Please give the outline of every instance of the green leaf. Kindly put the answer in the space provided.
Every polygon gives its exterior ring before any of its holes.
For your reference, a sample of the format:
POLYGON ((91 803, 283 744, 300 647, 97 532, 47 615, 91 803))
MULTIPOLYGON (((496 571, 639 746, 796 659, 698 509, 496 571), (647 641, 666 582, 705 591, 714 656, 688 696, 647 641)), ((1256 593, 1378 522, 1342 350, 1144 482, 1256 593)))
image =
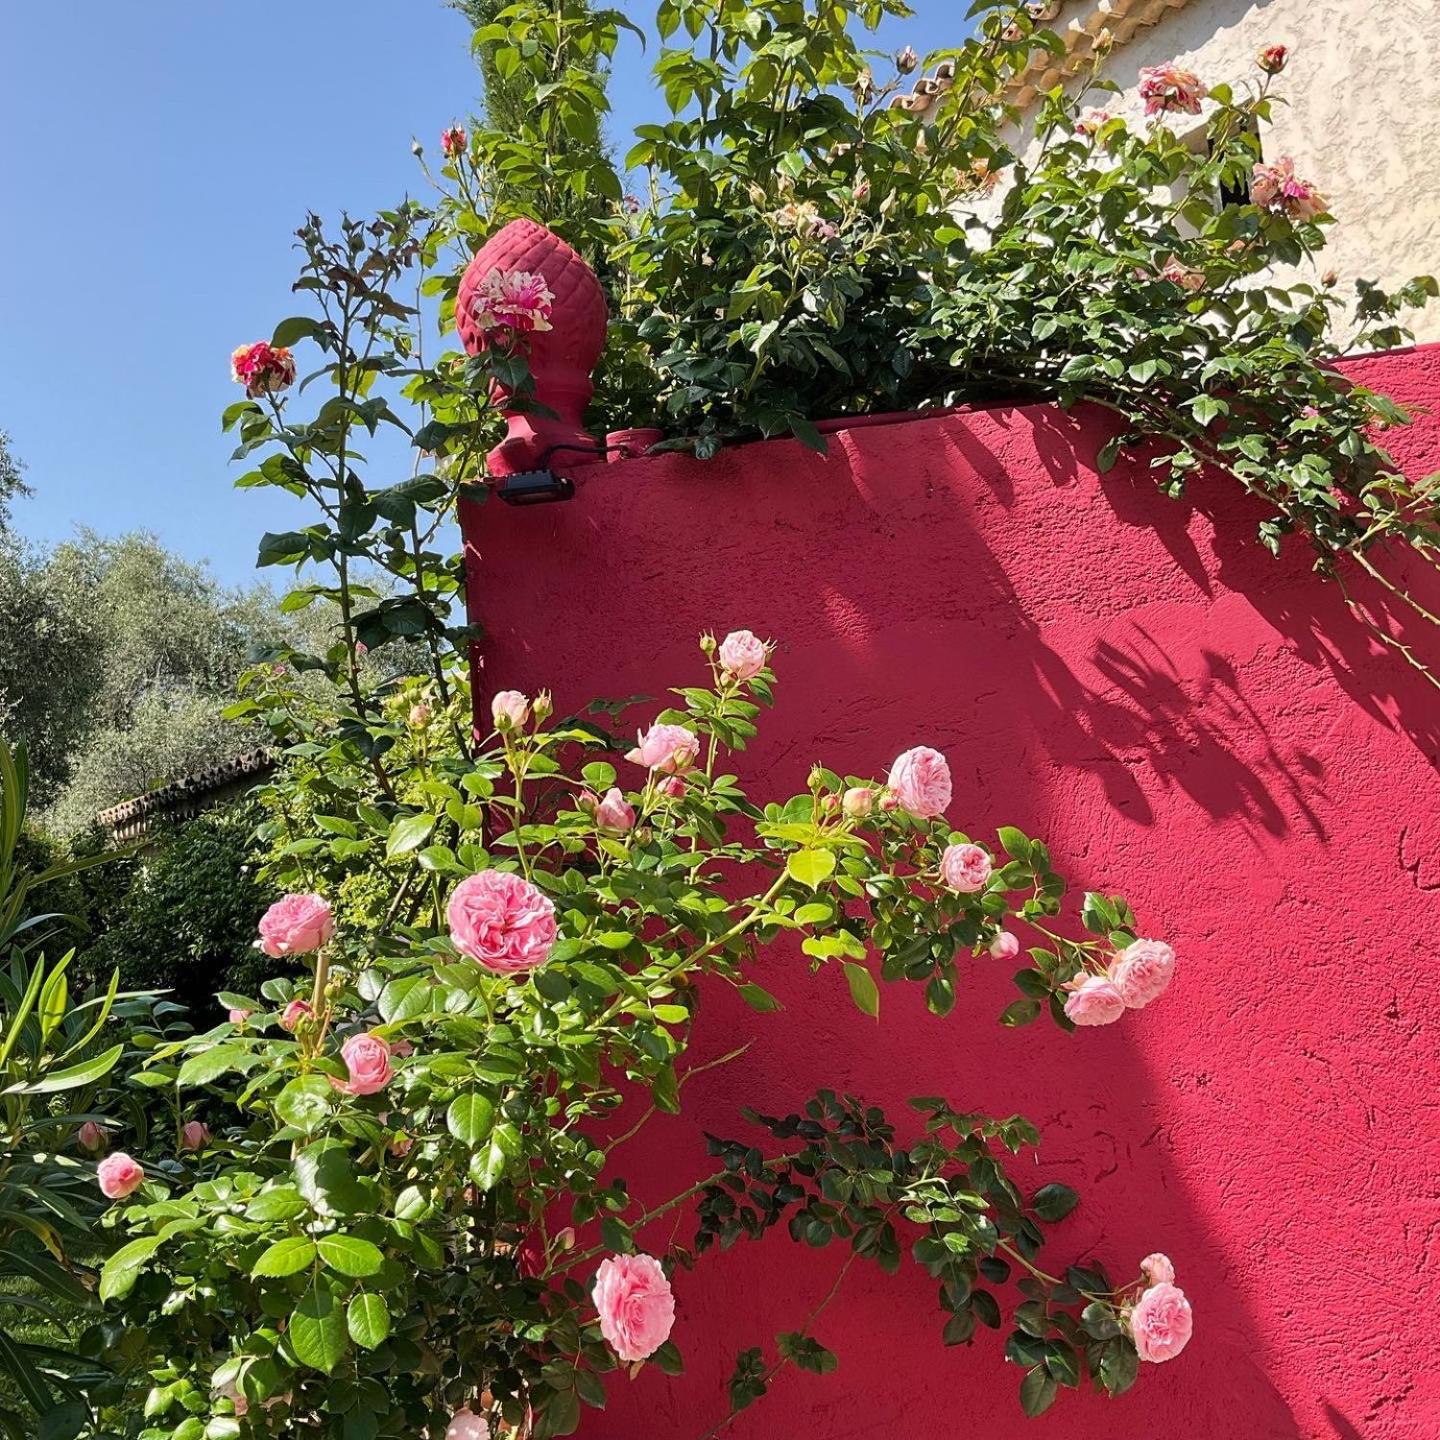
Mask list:
POLYGON ((433 831, 436 821, 435 815, 421 813, 397 818, 391 825, 386 846, 387 859, 414 851, 423 845, 433 831))
POLYGON ((346 1313, 347 1329, 352 1340, 361 1348, 374 1350, 388 1338, 390 1331, 390 1316, 384 1300, 380 1296, 361 1291, 351 1299, 346 1313))
POLYGON ((291 1315, 288 1336, 296 1357, 304 1366, 330 1374, 347 1349, 347 1333, 346 1322, 339 1299, 324 1279, 317 1279, 291 1315))
POLYGON ((159 1248, 163 1242, 159 1235, 144 1237, 131 1241, 109 1257, 102 1268, 99 1286, 99 1296, 102 1301, 122 1298, 129 1293, 145 1263, 159 1248))
POLYGON ((787 857, 786 866, 787 873, 795 880, 814 889, 830 877, 836 867, 836 857, 832 851, 811 849, 794 852, 787 857))
POLYGON ((371 1242, 352 1235, 332 1234, 321 1237, 318 1243, 319 1253, 325 1264, 339 1273, 352 1278, 365 1278, 378 1274, 384 1263, 384 1256, 380 1249, 371 1242))
POLYGON ((319 336, 324 333, 323 326, 312 317, 294 316, 281 321, 274 329, 270 345, 278 347, 290 347, 302 339, 319 336))
POLYGON ((1112 1308, 1103 1302, 1096 1301, 1087 1305, 1081 1313, 1080 1320, 1082 1327, 1088 1335, 1097 1340, 1109 1340, 1121 1334, 1121 1327, 1112 1308))
POLYGON ((182 1087, 205 1084, 230 1071, 246 1072, 260 1063, 259 1057, 246 1047, 234 1045, 218 1045, 207 1049, 187 1059, 181 1066, 177 1082, 182 1087))
POLYGON ((315 1243, 306 1236, 288 1236, 270 1245, 254 1264, 251 1273, 254 1277, 285 1277, 306 1269, 314 1260, 316 1253, 315 1243))
POLYGON ((325 1077, 318 1075, 305 1075, 290 1081, 275 1100, 275 1109, 283 1120, 306 1135, 315 1133, 331 1113, 335 1093, 325 1077))
POLYGON ((468 1093, 456 1097, 448 1108, 446 1118, 447 1128, 454 1137, 467 1144, 476 1145, 488 1138, 492 1130, 494 1117, 494 1104, 488 1096, 478 1093, 468 1093))
POLYGON ((1071 1187, 1057 1183, 1050 1183, 1041 1187, 1032 1198, 1032 1207, 1040 1218, 1048 1222, 1054 1222, 1064 1219, 1077 1206, 1079 1196, 1071 1187))
POLYGON ((750 1008, 760 1013, 770 1013, 782 1010, 784 1006, 776 997, 755 982, 744 982, 737 987, 741 997, 750 1008))
POLYGON ((304 1213, 307 1207, 294 1185, 280 1185, 262 1192, 249 1203, 245 1211, 245 1217, 249 1220, 265 1223, 285 1221, 304 1213))
POLYGON ((348 1147, 338 1140, 323 1140, 310 1144, 294 1160, 295 1187, 318 1213, 326 1215, 354 1214, 369 1209, 373 1187, 359 1177, 348 1147))
POLYGON ((124 1045, 116 1045, 100 1055, 82 1063, 51 1072, 35 1082, 13 1084, 0 1093, 34 1095, 55 1093, 89 1084, 102 1078, 114 1068, 123 1053, 124 1045))
POLYGON ((1022 1408, 1027 1417, 1033 1418, 1043 1413, 1054 1403, 1058 1392, 1057 1384, 1043 1366, 1037 1366, 1026 1374, 1021 1384, 1020 1397, 1022 1408))
POLYGON ((857 963, 847 961, 842 963, 852 999, 858 1008, 867 1015, 878 1018, 880 1002, 878 989, 871 973, 865 966, 857 963))

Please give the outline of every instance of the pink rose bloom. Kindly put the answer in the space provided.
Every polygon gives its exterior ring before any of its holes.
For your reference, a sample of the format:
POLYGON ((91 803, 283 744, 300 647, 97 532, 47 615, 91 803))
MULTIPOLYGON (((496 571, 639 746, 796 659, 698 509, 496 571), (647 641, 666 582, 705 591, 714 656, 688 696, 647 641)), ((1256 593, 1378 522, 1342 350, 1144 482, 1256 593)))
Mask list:
POLYGON ((297 998, 289 1002, 281 1014, 279 1022, 282 1029, 290 1033, 295 1033, 304 1019, 314 1015, 313 1007, 305 1000, 297 998))
POLYGON ((768 657, 768 647, 749 630, 740 630, 729 633, 719 645, 718 655, 723 671, 736 680, 743 681, 751 678, 764 668, 768 657))
POLYGON ((82 1149, 93 1152, 103 1149, 107 1143, 107 1132, 99 1123, 92 1121, 87 1121, 80 1126, 77 1135, 78 1142, 82 1149))
POLYGON ((411 707, 408 718, 411 726, 418 729, 423 728, 428 725, 432 717, 431 707, 426 702, 420 702, 411 707))
POLYGON ((1145 101, 1145 112, 1147 116, 1159 113, 1184 113, 1194 115, 1200 113, 1200 102, 1208 93, 1208 89, 1194 73, 1181 68, 1172 61, 1159 66, 1142 68, 1139 72, 1139 97, 1145 101))
POLYGON ((181 1132, 181 1145, 184 1150, 197 1151, 205 1147, 211 1139, 211 1130, 204 1122, 192 1120, 184 1125, 181 1132))
POLYGON ((1258 163, 1252 168, 1251 197, 1255 204, 1275 214, 1282 214, 1294 221, 1308 221, 1327 211, 1327 201, 1313 186, 1295 175, 1293 158, 1284 156, 1272 164, 1258 163))
POLYGON ((1166 262, 1161 271, 1161 277, 1175 284, 1189 293, 1197 293, 1206 287, 1206 278, 1203 271, 1186 266, 1172 255, 1166 262))
POLYGON ((920 746, 905 751, 893 762, 887 781, 888 787, 901 807, 917 817, 927 818, 938 816, 949 806, 952 795, 951 773, 944 756, 931 748, 920 746))
POLYGON ((462 953, 498 974, 523 973, 542 964, 551 952, 557 933, 554 905, 546 895, 519 875, 491 869, 478 872, 460 883, 452 893, 447 909, 451 940, 462 953))
POLYGON ((230 1008, 227 1013, 227 1017, 230 1022, 237 1026, 243 1026, 246 1021, 250 1018, 253 1012, 245 1009, 237 1008, 230 1008))
POLYGON ((358 1096, 372 1095, 383 1089, 393 1077, 390 1047, 382 1038, 369 1033, 350 1035, 341 1047, 341 1057, 347 1068, 349 1079, 338 1087, 346 1093, 358 1096))
POLYGON ((1083 111, 1077 119, 1075 129, 1077 135, 1093 137, 1114 117, 1111 112, 1101 108, 1089 107, 1083 111))
POLYGON ((620 790, 612 787, 595 807, 594 818, 598 828, 609 833, 624 834, 634 827, 636 816, 633 807, 628 804, 620 790))
POLYGON ((686 786, 684 780, 678 776, 669 776, 658 783, 656 787, 656 793, 664 797, 675 799, 683 798, 686 793, 686 786))
POLYGON ((487 1421, 466 1408, 455 1413, 446 1431, 445 1440, 490 1440, 490 1428, 487 1421))
POLYGON ((665 774, 682 773, 693 766, 699 755, 700 746, 696 734, 681 725, 656 723, 639 736, 637 746, 627 753, 626 759, 665 774))
POLYGON ((529 719, 530 709, 528 699, 522 692, 507 690, 496 694, 491 703, 492 718, 496 729, 502 732, 521 729, 529 719))
POLYGON ((1017 937, 1009 932, 1002 930, 992 939, 988 948, 989 955, 994 959, 1003 961, 1012 959, 1019 953, 1020 943, 1017 937))
POLYGON ((298 955, 319 949, 333 937, 335 927, 333 913, 328 902, 317 894, 290 894, 273 904, 259 922, 260 946, 264 953, 272 958, 298 955))
POLYGON ((1171 1283, 1163 1282, 1146 1289, 1131 1312, 1130 1327, 1139 1357, 1143 1361, 1159 1363, 1175 1358, 1190 1340, 1193 1327, 1192 1309, 1183 1292, 1171 1283))
POLYGON ((394 1042, 391 1046, 391 1053, 393 1057, 401 1059, 408 1058, 414 1054, 414 1045, 409 1041, 403 1038, 394 1042))
POLYGON ((646 1359, 667 1341, 673 1327, 675 1311, 671 1286, 659 1262, 648 1254, 613 1256, 600 1263, 592 1294, 598 1311, 602 1336, 622 1362, 633 1363, 646 1359))
POLYGON ((1278 44, 1262 47, 1257 56, 1257 62, 1262 71, 1270 75, 1278 74, 1284 69, 1288 58, 1288 49, 1285 45, 1278 44))
POLYGON ((852 787, 846 790, 842 798, 842 811, 847 818, 854 820, 866 818, 873 812, 876 802, 876 791, 870 787, 852 787))
POLYGON ((940 865, 942 877, 948 887, 962 893, 974 893, 983 889, 988 881, 992 872, 992 863, 985 851, 976 845, 967 843, 950 845, 943 853, 940 865))
POLYGON ((1175 1277, 1174 1267, 1169 1258, 1162 1253, 1157 1252, 1149 1255, 1141 1261, 1140 1269, 1151 1285, 1172 1284, 1175 1277))
POLYGON ((1066 1015, 1076 1026, 1100 1026, 1112 1024, 1124 1014, 1126 1006, 1122 995, 1113 982, 1102 976, 1088 975, 1078 982, 1070 982, 1070 992, 1063 1007, 1066 1015))
POLYGON ((294 383, 296 368, 291 351, 284 347, 273 347, 265 341, 239 346, 232 353, 231 362, 232 380, 245 386, 247 396, 253 399, 261 395, 279 393, 294 383))
POLYGON ((1163 941, 1141 939, 1133 942, 1110 963, 1108 975, 1129 1008, 1142 1009, 1163 994, 1172 981, 1176 957, 1172 947, 1163 941))
POLYGON ((470 302, 471 315, 477 328, 483 331, 498 330, 506 337, 551 330, 550 319, 555 298, 543 274, 520 271, 503 272, 493 267, 472 294, 470 302))
POLYGON ((446 159, 453 159, 465 152, 467 144, 467 138, 465 129, 456 123, 442 131, 441 140, 441 150, 446 159))
POLYGON ((139 1188, 144 1179, 144 1173, 140 1165, 128 1154, 118 1151, 103 1159, 96 1168, 99 1187, 106 1198, 116 1200, 126 1198, 139 1188))
POLYGON ((394 1137, 390 1142, 388 1148, 390 1154, 395 1158, 402 1159, 408 1156, 413 1147, 414 1142, 413 1138, 405 1134, 401 1134, 394 1137))

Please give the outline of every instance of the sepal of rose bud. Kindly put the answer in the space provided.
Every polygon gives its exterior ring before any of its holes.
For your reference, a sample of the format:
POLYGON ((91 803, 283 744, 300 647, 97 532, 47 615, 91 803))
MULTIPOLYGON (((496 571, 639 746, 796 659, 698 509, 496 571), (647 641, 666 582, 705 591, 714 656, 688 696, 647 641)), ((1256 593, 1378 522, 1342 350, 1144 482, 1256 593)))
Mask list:
POLYGON ((577 798, 577 807, 582 813, 593 815, 600 802, 598 797, 592 790, 584 789, 577 798))
MULTIPOLYGON (((709 657, 715 654, 719 645, 715 636, 708 631, 702 634, 699 642, 702 653, 709 657)), ((762 203, 764 199, 764 191, 759 191, 760 198, 756 200, 757 204, 762 203)), ((759 187, 752 187, 753 190, 759 187)))
POLYGON ((543 690, 538 693, 532 707, 533 714, 537 723, 542 723, 552 715, 554 710, 552 694, 547 690, 543 690))

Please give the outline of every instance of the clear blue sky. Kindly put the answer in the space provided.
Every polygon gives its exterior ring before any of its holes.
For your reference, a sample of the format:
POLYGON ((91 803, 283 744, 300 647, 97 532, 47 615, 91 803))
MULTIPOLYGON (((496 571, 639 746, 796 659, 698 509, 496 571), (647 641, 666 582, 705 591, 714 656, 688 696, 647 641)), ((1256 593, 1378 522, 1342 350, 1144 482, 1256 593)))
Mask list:
MULTIPOLYGON (((259 533, 296 523, 297 504, 279 492, 232 490, 231 440, 219 432, 218 413, 239 394, 227 375, 233 346, 268 334, 276 320, 294 312, 292 232, 306 212, 367 214, 423 187, 409 149, 413 135, 433 150, 441 127, 475 108, 479 88, 463 19, 438 0, 159 0, 125 4, 78 0, 3 0, 0 59, 0 429, 9 431, 36 495, 17 507, 18 528, 35 541, 54 542, 82 524, 108 534, 146 528, 190 559, 206 559, 229 584, 250 580, 259 533)), ((664 114, 637 43, 627 40, 612 88, 611 133, 623 148, 633 125, 664 114)), ((959 40, 960 0, 912 0, 917 19, 888 24, 881 43, 927 51, 959 40)), ((622 7, 648 29, 651 0, 624 0, 622 7)))

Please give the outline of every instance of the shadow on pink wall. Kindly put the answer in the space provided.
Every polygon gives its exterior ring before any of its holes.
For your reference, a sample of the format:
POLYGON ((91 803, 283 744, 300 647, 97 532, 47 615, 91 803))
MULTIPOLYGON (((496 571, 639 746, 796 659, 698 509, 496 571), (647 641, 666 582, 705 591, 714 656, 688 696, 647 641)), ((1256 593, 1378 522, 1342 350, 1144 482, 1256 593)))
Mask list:
MULTIPOLYGON (((1122 1274, 1153 1248, 1168 1250, 1196 1307, 1197 1335, 1188 1352, 1115 1402, 1068 1394, 1041 1421, 1024 1422, 998 1336, 944 1350, 932 1285, 913 1266, 893 1280, 856 1271, 816 1332, 841 1358, 828 1379, 788 1373, 726 1433, 740 1440, 983 1437, 1355 1437, 1410 1440, 1440 1421, 1440 1394, 1422 1316, 1440 1278, 1440 1163, 1433 1097, 1440 1074, 1440 1024, 1428 972, 1440 932, 1440 708, 1435 691, 1365 633, 1297 545, 1275 562, 1253 540, 1258 510, 1227 482, 1201 481, 1183 504, 1159 497, 1142 465, 1095 474, 1104 418, 1032 405, 837 433, 824 459, 786 441, 731 450, 706 466, 675 456, 575 469, 576 501, 533 511, 489 506, 469 516, 471 607, 486 629, 485 674, 494 687, 553 688, 563 711, 599 695, 652 694, 699 672, 695 636, 744 625, 777 638, 778 705, 738 767, 772 793, 800 789, 812 761, 857 773, 880 772, 909 743, 943 748, 955 773, 954 823, 981 833, 1008 822, 1045 837, 1076 886, 1120 889, 1182 955, 1178 981, 1161 1003, 1109 1030, 1070 1036, 1044 1024, 1016 1033, 996 1027, 1011 968, 979 961, 954 1015, 939 1022, 907 988, 885 986, 880 1026, 854 1013, 839 976, 777 951, 761 959, 761 977, 788 1008, 762 1019, 715 993, 702 1017, 698 1059, 754 1037, 745 1061, 694 1080, 683 1119, 657 1121, 618 1155, 635 1192, 652 1202, 706 1172, 701 1131, 742 1136, 741 1104, 784 1112, 823 1084, 856 1091, 902 1118, 905 1096, 946 1092, 958 1105, 1029 1114, 1045 1135, 1033 1179, 1074 1183, 1084 1202, 1048 1247, 1056 1266, 1094 1254, 1122 1274)), ((733 1353, 800 1324, 842 1263, 839 1251, 803 1252, 781 1235, 706 1262, 676 1282, 685 1377, 615 1377, 606 1412, 586 1414, 585 1440, 699 1440, 722 1416, 733 1353)), ((1440 352, 1429 348, 1367 361, 1364 380, 1408 400, 1440 399, 1440 352)), ((1417 470, 1440 468, 1440 428, 1423 422, 1395 446, 1417 470)), ((693 1234, 667 1224, 644 1237, 652 1249, 693 1234)))

